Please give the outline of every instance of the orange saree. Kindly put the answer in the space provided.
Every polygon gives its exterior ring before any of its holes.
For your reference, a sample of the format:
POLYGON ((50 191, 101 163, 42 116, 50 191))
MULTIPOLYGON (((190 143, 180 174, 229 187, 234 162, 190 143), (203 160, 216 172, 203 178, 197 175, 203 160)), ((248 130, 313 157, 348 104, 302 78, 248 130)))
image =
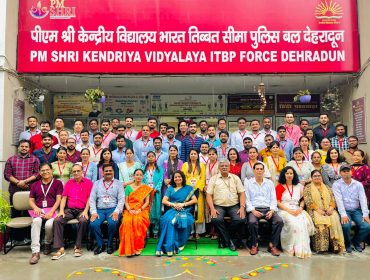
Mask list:
MULTIPOLYGON (((143 249, 145 244, 145 240, 148 228, 150 225, 150 218, 149 218, 151 202, 148 207, 136 215, 129 214, 129 211, 125 210, 123 216, 121 225, 119 231, 120 239, 120 243, 118 252, 119 256, 130 256, 143 249)), ((138 189, 134 190, 127 195, 128 199, 128 204, 132 210, 137 210, 141 208, 145 202, 145 198, 149 195, 151 196, 150 201, 152 201, 153 189, 146 185, 141 185, 138 189)), ((126 189, 131 188, 130 186, 127 186, 126 189)))

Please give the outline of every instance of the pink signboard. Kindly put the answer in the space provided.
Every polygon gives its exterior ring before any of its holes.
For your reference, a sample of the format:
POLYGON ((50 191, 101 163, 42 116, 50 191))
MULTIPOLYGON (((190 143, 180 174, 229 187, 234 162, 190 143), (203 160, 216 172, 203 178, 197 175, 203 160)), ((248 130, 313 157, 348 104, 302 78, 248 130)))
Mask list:
POLYGON ((183 74, 200 73, 289 73, 312 72, 356 72, 359 68, 357 9, 356 0, 261 0, 257 1, 235 0, 163 0, 159 1, 147 0, 19 0, 18 71, 22 73, 175 73, 183 74))

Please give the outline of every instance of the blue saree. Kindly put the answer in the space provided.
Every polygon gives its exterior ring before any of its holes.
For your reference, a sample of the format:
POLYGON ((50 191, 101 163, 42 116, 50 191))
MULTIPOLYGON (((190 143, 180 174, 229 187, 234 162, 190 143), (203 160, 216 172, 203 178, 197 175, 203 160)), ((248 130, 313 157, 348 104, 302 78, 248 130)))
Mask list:
MULTIPOLYGON (((189 206, 182 211, 178 211, 172 208, 168 209, 165 213, 160 219, 160 235, 158 243, 156 248, 156 252, 162 253, 168 253, 170 252, 178 254, 180 247, 184 246, 188 239, 191 231, 194 220, 193 216, 191 212, 193 206, 189 206)), ((195 190, 190 186, 186 185, 178 190, 176 192, 171 185, 167 190, 165 196, 168 196, 170 203, 182 203, 186 200, 190 200, 195 190)))

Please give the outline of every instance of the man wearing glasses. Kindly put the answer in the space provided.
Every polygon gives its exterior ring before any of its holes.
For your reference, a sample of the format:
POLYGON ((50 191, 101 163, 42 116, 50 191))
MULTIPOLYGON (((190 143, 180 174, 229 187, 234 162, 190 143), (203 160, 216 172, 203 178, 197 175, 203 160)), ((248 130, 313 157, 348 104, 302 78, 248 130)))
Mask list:
POLYGON ((73 178, 66 182, 63 191, 59 214, 58 215, 54 222, 54 246, 58 251, 53 255, 52 260, 57 260, 65 255, 63 234, 64 230, 64 226, 69 220, 78 219, 79 223, 78 224, 76 241, 74 249, 74 256, 79 257, 82 255, 81 246, 82 239, 87 229, 88 223, 89 197, 93 184, 91 180, 83 177, 82 167, 77 164, 73 164, 72 170, 73 178))

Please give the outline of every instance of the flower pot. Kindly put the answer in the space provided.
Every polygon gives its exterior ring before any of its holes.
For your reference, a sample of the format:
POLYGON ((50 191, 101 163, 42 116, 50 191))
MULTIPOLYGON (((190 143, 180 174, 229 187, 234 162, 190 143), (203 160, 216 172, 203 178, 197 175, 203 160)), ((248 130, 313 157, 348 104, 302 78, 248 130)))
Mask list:
POLYGON ((299 100, 300 100, 301 103, 309 103, 311 100, 311 95, 303 95, 305 96, 301 96, 299 100))
POLYGON ((105 103, 106 102, 106 98, 107 97, 103 96, 99 98, 98 101, 100 103, 105 103))

